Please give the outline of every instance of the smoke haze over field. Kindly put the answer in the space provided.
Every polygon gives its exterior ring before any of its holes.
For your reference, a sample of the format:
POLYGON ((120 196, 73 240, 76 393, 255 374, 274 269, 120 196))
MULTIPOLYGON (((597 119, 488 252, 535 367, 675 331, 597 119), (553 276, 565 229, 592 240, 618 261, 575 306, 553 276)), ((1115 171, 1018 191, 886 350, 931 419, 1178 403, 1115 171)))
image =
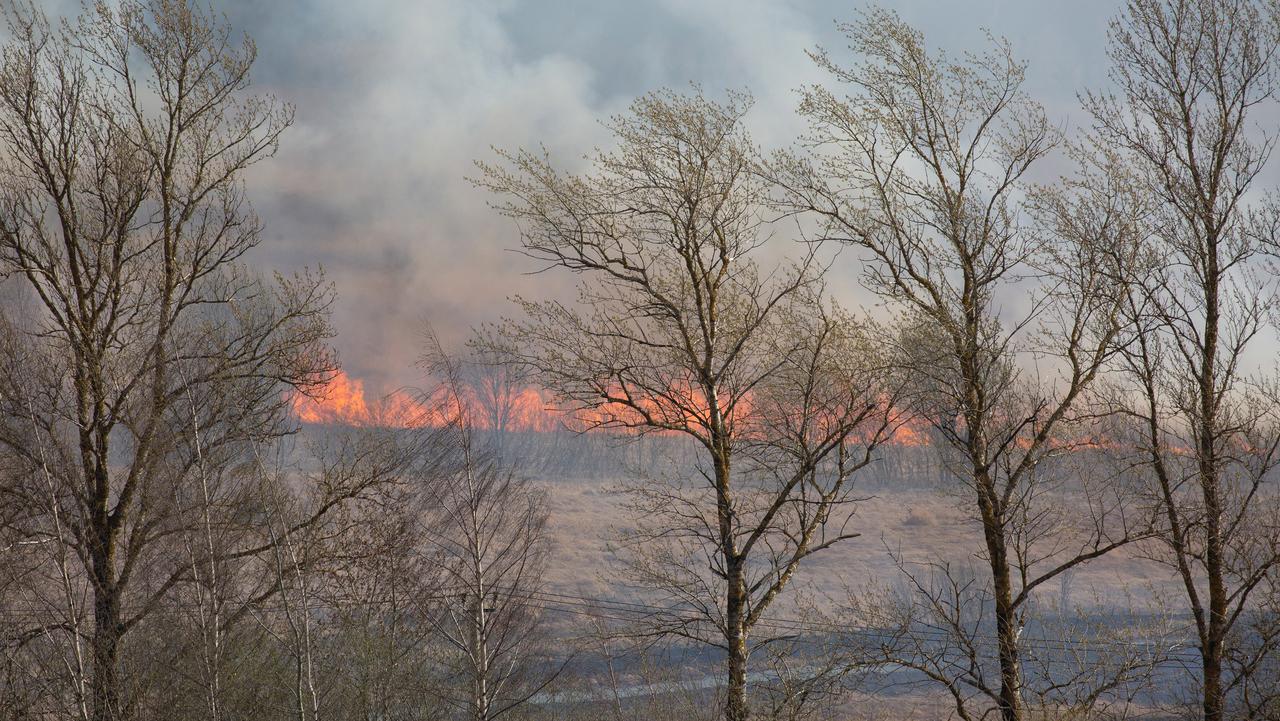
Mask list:
MULTIPOLYGON (((566 165, 609 137, 598 122, 649 89, 698 82, 710 91, 747 86, 758 101, 748 122, 765 148, 790 143, 800 131, 794 88, 823 79, 803 51, 819 45, 844 50, 833 21, 852 19, 857 3, 647 0, 643 2, 471 2, 467 0, 276 0, 226 0, 215 4, 259 45, 254 88, 295 103, 298 115, 276 158, 252 170, 247 182, 267 232, 255 260, 280 270, 322 265, 340 293, 334 316, 344 368, 384 392, 415 379, 411 367, 420 349, 422 319, 429 317, 447 343, 458 342, 471 326, 507 312, 510 294, 571 296, 563 275, 524 276, 535 265, 508 250, 518 242, 514 226, 487 208, 485 195, 467 182, 475 159, 493 157, 490 148, 543 144, 566 165)), ((1117 3, 950 2, 946 0, 908 0, 885 3, 925 32, 928 43, 955 52, 981 46, 981 26, 1006 37, 1030 64, 1028 88, 1064 128, 1081 121, 1074 92, 1105 81, 1104 31, 1117 3)), ((858 299, 851 271, 833 277, 834 290, 846 299, 858 299)), ((69 11, 76 3, 59 0, 59 10, 69 11)))
POLYGON ((1280 175, 1280 0, 1085 0, 1085 6, 986 0, 668 0, 0 0, 0 368, 0 720, 138 721, 371 719, 569 721, 935 718, 1280 721, 1280 175))

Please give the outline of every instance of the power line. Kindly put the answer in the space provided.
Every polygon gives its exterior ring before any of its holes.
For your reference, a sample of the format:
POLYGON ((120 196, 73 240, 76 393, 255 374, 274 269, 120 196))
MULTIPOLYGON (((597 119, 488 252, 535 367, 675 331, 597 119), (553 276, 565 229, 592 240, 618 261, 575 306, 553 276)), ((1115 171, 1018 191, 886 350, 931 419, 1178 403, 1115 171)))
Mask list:
MULTIPOLYGON (((958 634, 945 629, 917 628, 895 633, 880 627, 862 626, 804 619, 766 618, 756 622, 756 626, 794 633, 829 633, 866 636, 876 638, 897 638, 901 636, 929 636, 940 639, 954 640, 958 634)), ((587 609, 582 615, 593 615, 589 609, 598 608, 606 610, 636 613, 637 616, 627 620, 637 620, 646 616, 664 616, 674 621, 706 622, 713 620, 703 616, 693 617, 677 613, 672 609, 638 603, 543 591, 538 596, 550 603, 557 603, 587 609)), ((1113 640, 1099 641, 1083 641, 1077 644, 1061 639, 1024 637, 1019 640, 1020 648, 1037 647, 1049 650, 1114 649, 1151 648, 1155 642, 1113 640)), ((965 635, 965 640, 996 642, 995 636, 976 634, 965 635)), ((1173 651, 1186 646, 1179 642, 1169 648, 1173 651)))
MULTIPOLYGON (((525 607, 534 607, 564 614, 630 624, 647 621, 686 627, 715 623, 716 619, 696 610, 667 607, 637 602, 545 590, 521 590, 498 584, 486 586, 488 592, 507 595, 506 602, 525 607)), ((993 643, 998 640, 992 634, 962 633, 942 628, 917 627, 898 630, 809 619, 766 617, 757 621, 753 627, 794 635, 819 634, 876 639, 925 638, 963 643, 993 643)), ((1196 650, 1184 641, 1170 641, 1168 637, 1176 632, 1185 632, 1190 626, 1167 631, 1154 640, 1086 639, 1075 642, 1061 638, 1025 637, 1019 639, 1019 647, 1026 650, 1063 651, 1151 651, 1159 649, 1169 654, 1196 650)), ((426 594, 407 595, 403 600, 406 613, 417 603, 463 598, 470 596, 474 589, 463 587, 443 587, 426 594)), ((331 603, 321 602, 310 606, 309 611, 340 611, 347 608, 382 607, 397 603, 394 599, 342 599, 331 603)), ((55 610, 48 607, 21 608, 0 609, 0 617, 33 621, 44 618, 55 610)), ((301 606, 284 603, 246 603, 239 608, 254 614, 299 612, 301 606)), ((171 600, 156 606, 157 610, 199 610, 204 607, 199 603, 171 600)))

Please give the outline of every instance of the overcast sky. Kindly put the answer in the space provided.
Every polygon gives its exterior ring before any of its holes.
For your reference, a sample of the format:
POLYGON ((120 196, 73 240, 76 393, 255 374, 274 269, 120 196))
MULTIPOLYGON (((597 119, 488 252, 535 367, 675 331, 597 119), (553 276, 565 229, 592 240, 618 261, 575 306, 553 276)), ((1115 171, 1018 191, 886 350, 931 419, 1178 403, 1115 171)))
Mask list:
MULTIPOLYGON (((281 269, 321 264, 338 287, 337 345, 347 370, 381 388, 412 381, 423 318, 430 318, 448 341, 457 342, 470 326, 507 312, 506 298, 516 292, 537 298, 555 292, 564 275, 528 276, 529 262, 508 250, 518 243, 513 226, 486 208, 486 197, 467 182, 474 159, 492 157, 490 148, 545 144, 566 166, 608 139, 598 123, 646 90, 698 82, 711 93, 727 87, 750 89, 758 101, 749 122, 757 141, 768 147, 788 144, 799 130, 794 87, 823 79, 803 52, 818 45, 844 50, 834 21, 851 19, 858 3, 748 0, 511 0, 238 0, 216 4, 260 46, 255 85, 297 105, 297 118, 277 157, 253 171, 249 188, 268 231, 257 260, 281 269)), ((925 32, 928 44, 958 53, 983 43, 981 27, 1008 38, 1030 64, 1028 88, 1064 128, 1080 122, 1076 91, 1105 82, 1104 32, 1116 2, 905 0, 885 3, 925 32)), ((833 282, 850 293, 857 280, 843 276, 833 282)))

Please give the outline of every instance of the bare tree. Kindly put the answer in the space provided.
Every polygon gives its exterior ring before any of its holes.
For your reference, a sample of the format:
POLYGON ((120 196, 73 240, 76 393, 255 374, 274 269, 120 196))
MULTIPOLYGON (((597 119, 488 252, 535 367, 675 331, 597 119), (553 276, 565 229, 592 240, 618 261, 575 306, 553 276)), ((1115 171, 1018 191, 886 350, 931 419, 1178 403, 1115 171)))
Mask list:
MULTIPOLYGON (((913 560, 894 558, 905 582, 901 587, 856 588, 843 615, 856 629, 850 642, 867 661, 890 666, 882 682, 885 687, 904 686, 922 679, 944 691, 938 715, 949 705, 951 715, 966 720, 996 712, 1000 667, 995 656, 992 587, 981 578, 985 570, 965 561, 913 560)), ((1129 609, 1116 609, 1115 615, 1131 614, 1121 625, 1110 616, 1100 618, 1084 613, 1042 615, 1019 636, 1020 676, 1024 679, 1023 702, 1027 717, 1062 719, 1095 719, 1128 718, 1163 691, 1153 692, 1153 669, 1185 660, 1179 653, 1182 636, 1162 615, 1147 621, 1129 609)), ((868 679, 866 690, 873 694, 879 689, 868 679)))
POLYGON ((285 625, 285 634, 281 641, 291 657, 293 669, 292 699, 293 703, 291 716, 298 721, 317 721, 321 719, 321 695, 317 688, 316 613, 317 608, 315 582, 312 578, 314 540, 306 537, 296 538, 288 521, 283 521, 284 531, 278 538, 274 525, 281 522, 273 519, 267 521, 272 543, 272 559, 281 592, 278 596, 285 625))
POLYGON ((694 442, 699 460, 668 481, 639 485, 634 496, 638 530, 629 540, 631 578, 673 605, 670 618, 656 618, 654 632, 682 636, 720 649, 726 654, 726 719, 748 718, 747 670, 755 630, 807 557, 851 536, 852 478, 891 431, 890 397, 872 330, 824 301, 818 244, 799 245, 801 260, 772 265, 760 261, 774 251, 769 213, 770 187, 757 173, 760 159, 742 124, 751 99, 733 92, 723 104, 701 96, 659 92, 642 97, 609 124, 620 144, 613 152, 595 154, 593 172, 570 176, 557 170, 546 155, 524 151, 503 155, 504 165, 480 164, 483 186, 501 198, 499 210, 518 221, 525 254, 581 277, 578 305, 519 300, 525 318, 505 323, 498 335, 514 358, 587 426, 675 434, 694 442), (701 622, 688 623, 689 611, 699 614, 701 622))
POLYGON ((1131 166, 1137 188, 1154 200, 1144 282, 1134 287, 1129 311, 1139 330, 1122 363, 1129 381, 1122 399, 1135 421, 1133 439, 1151 481, 1153 503, 1159 510, 1162 548, 1154 555, 1177 572, 1200 646, 1202 718, 1214 721, 1227 717, 1261 718, 1229 705, 1248 686, 1248 654, 1275 653, 1273 641, 1258 649, 1242 630, 1254 613, 1255 592, 1266 585, 1280 562, 1275 523, 1276 494, 1266 481, 1279 459, 1275 379, 1253 379, 1248 354, 1276 310, 1274 286, 1261 256, 1275 250, 1278 208, 1272 200, 1250 201, 1277 137, 1252 119, 1274 99, 1280 20, 1275 3, 1246 0, 1132 0, 1110 26, 1109 49, 1115 91, 1087 94, 1085 102, 1094 119, 1093 140, 1131 166))
POLYGON ((430 518, 422 502, 424 488, 412 482, 397 485, 396 492, 353 509, 343 523, 344 531, 327 544, 341 551, 339 557, 329 560, 328 582, 322 589, 326 612, 323 617, 328 626, 326 659, 330 667, 325 683, 339 690, 330 696, 326 716, 370 721, 423 721, 449 718, 448 709, 442 704, 423 704, 423 698, 430 698, 440 684, 443 650, 427 620, 430 608, 441 600, 442 590, 434 585, 439 577, 431 556, 422 553, 422 526, 430 518))
POLYGON ((457 370, 464 376, 462 380, 473 399, 472 410, 485 427, 497 435, 499 445, 502 436, 518 429, 523 414, 531 410, 540 412, 540 407, 529 409, 524 402, 530 390, 527 375, 519 366, 513 364, 490 344, 480 344, 469 348, 468 356, 457 365, 457 370))
MULTIPOLYGON (((326 348, 328 285, 306 274, 265 283, 239 262, 259 241, 260 225, 247 203, 241 177, 247 168, 272 154, 293 113, 287 105, 247 93, 255 49, 206 9, 167 0, 128 1, 87 5, 80 19, 54 26, 36 7, 5 5, 10 32, 0 67, 0 274, 31 298, 34 312, 3 310, 9 328, 0 352, 9 371, 0 381, 0 445, 15 463, 4 469, 4 502, 43 511, 23 520, 24 532, 66 551, 70 582, 93 600, 90 628, 63 631, 89 638, 87 713, 97 720, 125 718, 137 711, 121 666, 126 636, 160 608, 180 584, 206 581, 218 562, 266 553, 271 541, 243 533, 227 544, 183 543, 214 527, 247 523, 245 476, 229 472, 256 445, 288 433, 284 388, 305 388, 324 381, 334 364, 326 348)), ((304 524, 319 518, 385 470, 328 487, 304 524)))
MULTIPOLYGON (((0 612, 7 615, 0 644, 11 664, 6 682, 8 712, 14 717, 46 710, 71 718, 88 719, 89 658, 85 640, 88 614, 68 536, 71 532, 62 514, 59 490, 50 466, 51 444, 38 428, 31 386, 24 387, 38 466, 25 465, 21 456, 4 452, 7 468, 22 469, 31 474, 33 483, 20 494, 8 494, 9 484, 0 485, 0 491, 6 491, 2 508, 7 518, 3 538, 3 575, 0 612), (38 524, 32 521, 47 514, 46 523, 38 524), (45 684, 33 683, 44 676, 45 684)), ((6 375, 24 377, 33 358, 21 353, 7 357, 6 375)), ((6 347, 15 347, 16 329, 0 320, 6 347)))
POLYGON ((876 9, 841 27, 861 61, 847 67, 822 50, 812 58, 851 94, 822 87, 805 88, 800 111, 811 120, 810 158, 779 157, 775 168, 795 207, 824 217, 828 233, 859 249, 865 259, 865 285, 901 310, 900 353, 913 384, 912 401, 916 414, 930 425, 954 486, 980 528, 987 597, 981 603, 938 606, 935 587, 966 588, 961 578, 915 584, 922 599, 944 617, 938 621, 964 644, 974 610, 993 617, 999 676, 994 679, 980 665, 942 664, 932 675, 955 695, 957 714, 978 719, 993 706, 1006 721, 1025 718, 1022 634, 1033 592, 1073 568, 1135 539, 1122 496, 1106 486, 1068 480, 1050 459, 1068 454, 1087 435, 1089 418, 1081 397, 1117 351, 1125 275, 1139 239, 1132 219, 1134 199, 1115 168, 1099 163, 1072 187, 1054 193, 1029 187, 1027 174, 1060 140, 1041 108, 1021 90, 1025 68, 1000 39, 987 52, 955 58, 928 52, 922 35, 891 12, 876 9), (1054 490, 1073 490, 1072 511, 1054 490), (1043 372, 1027 373, 1024 359, 1034 359, 1043 372))
POLYGON ((474 427, 480 414, 493 410, 488 396, 472 397, 466 369, 460 361, 444 353, 436 337, 428 331, 429 348, 423 364, 440 386, 425 397, 442 405, 446 427, 440 436, 452 443, 445 461, 434 465, 439 477, 431 479, 426 490, 427 518, 422 535, 423 549, 434 572, 441 598, 429 607, 426 620, 450 651, 444 658, 446 683, 438 692, 445 702, 465 712, 469 721, 490 721, 522 707, 555 680, 566 662, 557 663, 547 647, 547 627, 539 597, 550 552, 550 537, 546 527, 549 513, 543 492, 529 480, 509 472, 474 438, 474 427))
POLYGON ((1248 719, 1268 719, 1280 714, 1280 653, 1276 653, 1280 645, 1280 591, 1276 576, 1273 572, 1252 593, 1251 609, 1242 615, 1225 644, 1229 650, 1225 664, 1230 678, 1239 680, 1230 696, 1238 700, 1236 716, 1248 719))

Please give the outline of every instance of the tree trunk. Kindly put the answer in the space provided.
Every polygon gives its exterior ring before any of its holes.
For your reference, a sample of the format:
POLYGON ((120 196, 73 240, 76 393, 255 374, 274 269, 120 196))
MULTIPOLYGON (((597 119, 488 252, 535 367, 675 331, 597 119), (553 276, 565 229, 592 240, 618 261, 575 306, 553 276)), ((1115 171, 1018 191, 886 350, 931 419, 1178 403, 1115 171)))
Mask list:
POLYGON ((746 721, 749 715, 749 709, 746 697, 747 651, 746 644, 745 613, 746 597, 744 571, 741 560, 734 560, 730 566, 728 576, 728 590, 726 610, 726 634, 728 677, 725 713, 726 721, 746 721))
POLYGON ((1023 714, 1021 691, 1022 684, 1019 653, 1019 625, 1013 604, 1009 569, 1004 556, 1004 549, 1001 547, 1000 562, 996 562, 996 555, 992 556, 998 648, 1001 678, 999 704, 1002 721, 1021 721, 1023 714))
POLYGON ((1222 683, 1222 656, 1220 643, 1212 639, 1206 646, 1202 655, 1203 689, 1203 715, 1204 721, 1223 721, 1224 707, 1222 683))
MULTIPOLYGON (((472 591, 474 595, 471 622, 470 652, 472 667, 471 711, 473 721, 489 721, 490 690, 488 686, 489 664, 489 650, 487 642, 487 620, 484 552, 480 542, 484 533, 475 503, 476 494, 473 489, 469 495, 473 502, 470 507, 470 548, 473 579, 472 591)), ((475 479, 467 476, 468 488, 475 489, 475 479)))
POLYGON ((738 553, 734 533, 730 454, 714 388, 707 389, 711 407, 717 506, 721 551, 725 563, 726 577, 725 636, 727 655, 727 680, 725 710, 725 721, 747 721, 750 712, 746 696, 747 655, 747 601, 745 558, 738 553))
POLYGON ((1023 709, 1021 693, 1022 684, 1019 653, 1019 639, 1020 629, 1013 597, 1012 582, 1004 531, 1004 520, 998 506, 998 501, 989 477, 980 471, 974 474, 979 482, 979 503, 993 584, 997 642, 1001 681, 998 703, 1001 721, 1023 721, 1023 709))
MULTIPOLYGON (((1206 244, 1204 278, 1205 316, 1203 336, 1202 365, 1199 371, 1199 469, 1202 497, 1205 508, 1205 563, 1209 600, 1206 641, 1202 656, 1203 682, 1203 708, 1205 721, 1222 721, 1224 710, 1222 679, 1223 644, 1228 604, 1223 571, 1223 556, 1221 478, 1216 445, 1224 434, 1218 423, 1217 353, 1221 321, 1219 280, 1222 272, 1219 260, 1219 237, 1214 226, 1206 222, 1206 244)), ((1216 204, 1211 200, 1204 205, 1211 210, 1216 204)))
POLYGON ((1202 650, 1203 700, 1204 721, 1221 721, 1224 715, 1223 662, 1225 637, 1227 632, 1227 613, 1228 597, 1223 572, 1223 552, 1220 525, 1221 507, 1218 495, 1218 479, 1215 475, 1205 481, 1204 495, 1206 502, 1206 565, 1209 602, 1206 622, 1207 630, 1202 650))
POLYGON ((472 646, 471 651, 473 667, 472 690, 472 721, 489 721, 489 691, 487 686, 488 674, 488 650, 485 637, 485 606, 482 592, 477 594, 473 611, 472 626, 472 646))
POLYGON ((112 588, 100 588, 95 591, 95 624, 92 642, 93 658, 93 672, 91 713, 93 721, 115 721, 121 718, 118 669, 119 648, 123 627, 121 622, 118 596, 112 588))
MULTIPOLYGON (((119 678, 119 649, 124 630, 121 614, 122 589, 116 577, 116 535, 108 504, 110 489, 107 472, 104 465, 90 461, 86 463, 87 475, 93 479, 95 495, 93 511, 90 520, 89 570, 94 596, 94 631, 91 643, 93 655, 92 663, 91 712, 92 721, 115 721, 121 718, 119 678)), ((91 458, 95 449, 83 438, 81 448, 83 455, 91 458)))

